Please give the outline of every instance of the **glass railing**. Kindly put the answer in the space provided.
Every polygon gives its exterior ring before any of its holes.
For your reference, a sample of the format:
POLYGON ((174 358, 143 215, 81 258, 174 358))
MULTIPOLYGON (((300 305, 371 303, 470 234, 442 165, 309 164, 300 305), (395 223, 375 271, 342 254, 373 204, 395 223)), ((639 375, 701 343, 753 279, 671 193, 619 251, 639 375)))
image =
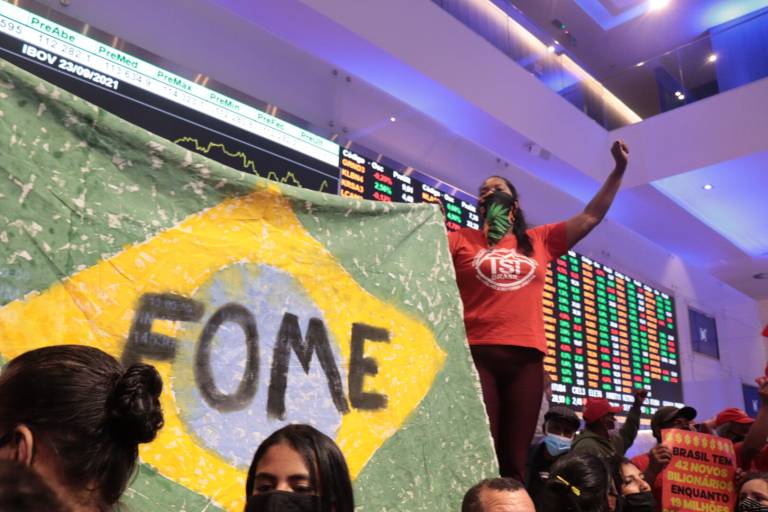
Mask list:
POLYGON ((768 76, 768 8, 711 29, 700 38, 657 57, 605 77, 594 77, 551 36, 530 22, 521 11, 505 0, 431 0, 452 15, 573 105, 609 131, 768 76))
POLYGON ((768 76, 768 8, 713 28, 699 38, 662 55, 636 64, 630 68, 604 78, 600 81, 629 107, 644 119, 755 81, 768 76))

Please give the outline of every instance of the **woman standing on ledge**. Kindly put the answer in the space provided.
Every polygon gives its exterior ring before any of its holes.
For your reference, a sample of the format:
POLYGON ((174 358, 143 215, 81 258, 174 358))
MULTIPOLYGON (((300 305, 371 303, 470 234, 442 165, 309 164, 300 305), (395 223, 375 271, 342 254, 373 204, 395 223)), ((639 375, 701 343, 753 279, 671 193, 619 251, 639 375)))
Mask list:
POLYGON ((482 230, 462 229, 449 235, 449 243, 464 309, 464 321, 471 352, 479 375, 502 476, 512 477, 522 481, 528 447, 533 435, 542 397, 543 373, 543 359, 547 349, 544 327, 542 302, 546 271, 548 263, 565 253, 600 223, 610 207, 618 190, 628 162, 628 148, 622 141, 616 141, 610 149, 616 166, 594 197, 581 212, 568 220, 529 229, 520 206, 516 189, 507 179, 497 176, 486 178, 479 190, 479 210, 484 222, 482 230))

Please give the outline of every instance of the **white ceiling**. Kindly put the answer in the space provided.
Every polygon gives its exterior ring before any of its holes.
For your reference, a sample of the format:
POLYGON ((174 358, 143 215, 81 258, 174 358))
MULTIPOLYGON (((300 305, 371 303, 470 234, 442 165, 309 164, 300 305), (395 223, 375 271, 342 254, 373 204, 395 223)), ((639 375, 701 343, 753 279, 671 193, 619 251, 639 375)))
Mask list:
MULTIPOLYGON (((333 25, 350 43, 340 46, 336 38, 303 37, 301 32, 329 21, 315 10, 320 0, 277 0, 252 3, 238 0, 167 0, 159 11, 152 0, 138 0, 120 17, 114 16, 116 3, 99 0, 79 0, 64 8, 57 0, 44 0, 45 5, 126 39, 190 70, 193 78, 198 71, 250 96, 266 100, 306 119, 324 135, 338 134, 342 141, 351 139, 472 193, 478 181, 491 172, 524 173, 523 168, 552 184, 564 176, 595 182, 554 153, 546 162, 527 153, 523 146, 531 140, 495 119, 487 128, 458 126, 473 115, 467 106, 429 78, 409 71, 406 79, 396 65, 399 55, 387 54, 357 33, 333 25), (426 85, 405 101, 367 83, 382 83, 382 79, 391 80, 385 90, 397 91, 397 80, 422 80, 426 85), (346 72, 332 56, 357 57, 356 75, 346 72), (440 103, 442 119, 429 109, 440 103), (287 19, 295 23, 292 29, 287 22, 278 27, 277 22, 287 19), (180 36, 168 37, 169 25, 180 36), (388 122, 394 114, 398 122, 388 122)), ((716 276, 755 299, 768 299, 768 282, 751 279, 752 274, 768 271, 768 257, 750 256, 711 227, 685 210, 645 181, 622 192, 610 217, 689 262, 711 271, 716 276)), ((551 205, 552 216, 572 211, 575 201, 551 205)), ((396 7, 368 0, 371 10, 396 7)), ((714 192, 712 201, 739 201, 714 192)), ((357 0, 322 0, 334 6, 357 0)), ((567 185, 573 181, 563 180, 560 186, 565 193, 573 194, 567 185)), ((392 27, 391 38, 398 38, 397 27, 392 27)), ((632 54, 626 61, 635 61, 641 54, 632 54)), ((405 6, 414 0, 392 2, 405 6)), ((451 58, 450 52, 435 58, 451 58)), ((421 20, 426 28, 431 20, 421 20)), ((768 189, 768 178, 761 187, 768 189)), ((553 93, 551 101, 560 101, 553 93)), ((671 170, 662 177, 676 174, 671 170)))

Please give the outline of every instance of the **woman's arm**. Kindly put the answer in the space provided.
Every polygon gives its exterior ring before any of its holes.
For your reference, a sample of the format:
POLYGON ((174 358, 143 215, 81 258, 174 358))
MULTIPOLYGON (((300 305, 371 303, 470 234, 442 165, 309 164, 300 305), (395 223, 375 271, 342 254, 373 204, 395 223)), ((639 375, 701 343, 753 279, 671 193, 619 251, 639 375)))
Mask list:
POLYGON ((611 148, 611 152, 615 162, 615 167, 602 186, 582 212, 566 221, 566 232, 568 247, 572 247, 600 223, 609 209, 620 186, 628 161, 628 147, 621 141, 615 141, 611 148))
POLYGON ((756 420, 750 428, 743 443, 740 455, 740 462, 742 469, 749 470, 751 466, 751 462, 766 444, 766 440, 768 437, 768 377, 764 376, 756 379, 759 389, 758 388, 761 404, 756 420))

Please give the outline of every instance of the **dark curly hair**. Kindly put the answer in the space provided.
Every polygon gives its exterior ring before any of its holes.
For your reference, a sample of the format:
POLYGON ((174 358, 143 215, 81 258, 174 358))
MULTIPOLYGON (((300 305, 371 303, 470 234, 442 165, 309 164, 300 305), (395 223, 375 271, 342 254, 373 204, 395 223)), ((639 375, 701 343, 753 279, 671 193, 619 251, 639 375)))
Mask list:
POLYGON ((79 345, 61 345, 42 348, 27 352, 10 361, 0 376, 0 433, 5 435, 19 425, 25 425, 57 455, 55 463, 63 485, 74 490, 95 488, 99 498, 98 508, 108 511, 120 498, 136 468, 139 444, 152 441, 164 423, 159 398, 162 388, 162 380, 154 367, 137 363, 126 370, 115 358, 96 348, 79 345))

